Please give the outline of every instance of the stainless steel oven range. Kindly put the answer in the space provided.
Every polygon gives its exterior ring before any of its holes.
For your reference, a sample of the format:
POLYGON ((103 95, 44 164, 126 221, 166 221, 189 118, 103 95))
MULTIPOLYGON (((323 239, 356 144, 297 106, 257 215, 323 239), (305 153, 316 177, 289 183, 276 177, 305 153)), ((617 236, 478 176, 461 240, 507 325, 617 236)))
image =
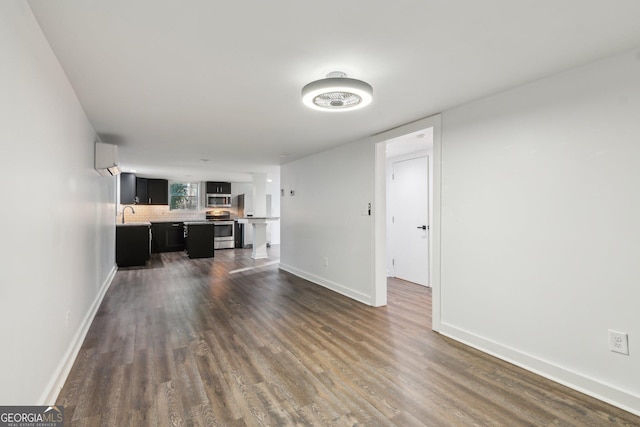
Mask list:
POLYGON ((214 211, 206 211, 206 221, 214 222, 214 249, 221 249, 234 248, 235 246, 234 231, 234 221, 231 217, 229 211, 214 211))

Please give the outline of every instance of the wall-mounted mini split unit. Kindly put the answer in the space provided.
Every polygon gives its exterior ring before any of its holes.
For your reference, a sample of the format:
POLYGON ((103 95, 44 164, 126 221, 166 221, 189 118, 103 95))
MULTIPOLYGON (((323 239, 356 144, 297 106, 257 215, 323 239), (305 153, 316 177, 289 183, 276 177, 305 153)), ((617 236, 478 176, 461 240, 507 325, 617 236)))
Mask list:
POLYGON ((114 176, 120 174, 120 169, 118 165, 118 147, 115 145, 98 142, 96 140, 95 147, 95 168, 98 173, 103 176, 114 176))

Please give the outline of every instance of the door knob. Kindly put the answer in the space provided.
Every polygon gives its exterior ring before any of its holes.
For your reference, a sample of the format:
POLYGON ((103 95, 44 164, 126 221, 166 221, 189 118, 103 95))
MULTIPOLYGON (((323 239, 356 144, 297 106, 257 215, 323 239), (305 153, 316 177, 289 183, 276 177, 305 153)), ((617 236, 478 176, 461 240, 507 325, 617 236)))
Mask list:
POLYGON ((428 226, 426 225, 421 225, 423 226, 418 226, 417 229, 427 230, 428 228, 428 226))

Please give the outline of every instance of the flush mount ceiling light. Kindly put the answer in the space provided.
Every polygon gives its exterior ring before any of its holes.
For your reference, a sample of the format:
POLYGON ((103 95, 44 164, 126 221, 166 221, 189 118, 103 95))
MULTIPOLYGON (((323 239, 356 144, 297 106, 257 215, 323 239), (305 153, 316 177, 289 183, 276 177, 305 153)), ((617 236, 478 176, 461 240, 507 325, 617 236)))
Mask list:
POLYGON ((304 104, 313 109, 324 111, 349 111, 365 107, 371 103, 373 90, 371 86, 363 81, 350 78, 347 78, 345 73, 337 71, 328 74, 326 78, 312 82, 303 87, 302 92, 302 100, 304 104))

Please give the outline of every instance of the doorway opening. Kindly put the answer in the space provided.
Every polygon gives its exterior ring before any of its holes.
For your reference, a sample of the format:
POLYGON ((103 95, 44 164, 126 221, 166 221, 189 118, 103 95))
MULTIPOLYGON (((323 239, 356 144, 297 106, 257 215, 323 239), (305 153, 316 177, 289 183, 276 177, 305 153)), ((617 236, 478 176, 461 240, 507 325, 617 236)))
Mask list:
POLYGON ((387 305, 387 277, 395 277, 432 288, 432 329, 438 331, 440 327, 440 178, 441 146, 440 115, 435 115, 374 136, 375 150, 375 190, 374 221, 375 281, 374 306, 387 305))
POLYGON ((424 286, 430 286, 429 275, 429 258, 431 223, 431 189, 430 162, 433 156, 433 128, 427 128, 386 141, 386 224, 387 276, 415 283, 424 286))

